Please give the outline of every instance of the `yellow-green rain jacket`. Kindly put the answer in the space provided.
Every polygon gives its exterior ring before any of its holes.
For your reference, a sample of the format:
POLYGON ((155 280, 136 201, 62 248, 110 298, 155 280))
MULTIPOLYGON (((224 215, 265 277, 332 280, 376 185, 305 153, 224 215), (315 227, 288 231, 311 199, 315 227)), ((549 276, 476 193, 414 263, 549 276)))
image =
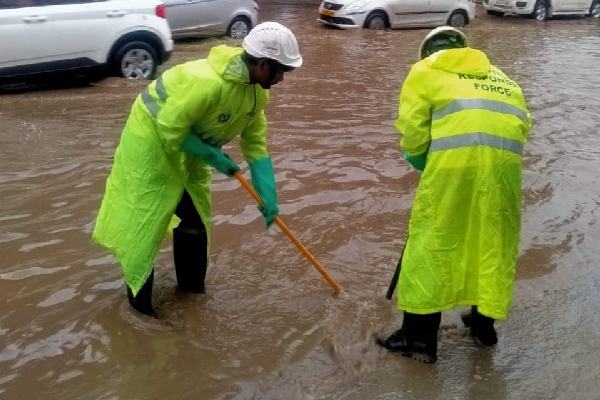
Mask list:
POLYGON ((402 135, 401 145, 408 158, 426 154, 426 165, 421 176, 410 219, 408 238, 402 262, 397 297, 399 309, 418 314, 434 313, 462 305, 478 305, 479 312, 495 319, 505 319, 511 302, 520 234, 522 153, 532 123, 520 87, 497 68, 491 66, 485 54, 475 49, 465 48, 440 51, 413 65, 401 91, 398 118, 395 125, 402 135))
POLYGON ((196 156, 185 154, 179 150, 184 138, 191 132, 198 134, 204 141, 220 147, 241 134, 240 145, 244 157, 249 163, 267 156, 265 105, 268 100, 268 91, 255 84, 249 84, 249 72, 241 58, 242 49, 222 46, 212 48, 207 59, 197 60, 173 67, 165 72, 139 95, 134 103, 114 156, 114 164, 106 185, 106 189, 93 234, 94 241, 108 249, 121 264, 126 282, 135 295, 149 276, 156 255, 184 189, 188 190, 210 236, 211 206, 210 184, 212 176, 210 168, 196 156))

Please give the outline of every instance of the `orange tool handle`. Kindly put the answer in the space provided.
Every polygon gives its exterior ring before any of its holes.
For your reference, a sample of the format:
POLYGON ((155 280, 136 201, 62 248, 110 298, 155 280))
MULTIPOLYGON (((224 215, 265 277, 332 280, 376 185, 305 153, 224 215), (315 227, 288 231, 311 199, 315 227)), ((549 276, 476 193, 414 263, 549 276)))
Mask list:
MULTIPOLYGON (((334 289, 336 293, 343 291, 341 287, 327 272, 323 267, 290 230, 279 216, 275 216, 275 221, 280 228, 321 274, 334 289)), ((234 173, 234 175, 247 190, 256 201, 262 206, 264 205, 259 195, 239 171, 234 173)))

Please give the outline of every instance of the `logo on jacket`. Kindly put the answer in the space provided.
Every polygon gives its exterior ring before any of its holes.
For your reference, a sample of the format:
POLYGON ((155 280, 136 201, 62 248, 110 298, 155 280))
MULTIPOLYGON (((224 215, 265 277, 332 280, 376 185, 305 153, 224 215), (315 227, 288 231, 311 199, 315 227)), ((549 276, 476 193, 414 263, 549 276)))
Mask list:
POLYGON ((230 113, 222 113, 224 114, 220 114, 218 118, 219 120, 219 122, 224 123, 228 121, 230 119, 231 115, 230 113))

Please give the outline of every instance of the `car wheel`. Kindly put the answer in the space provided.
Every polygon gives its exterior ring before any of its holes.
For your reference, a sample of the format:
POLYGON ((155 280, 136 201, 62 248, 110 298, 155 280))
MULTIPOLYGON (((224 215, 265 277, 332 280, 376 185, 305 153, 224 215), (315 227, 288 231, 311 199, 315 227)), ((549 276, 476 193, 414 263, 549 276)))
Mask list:
POLYGON ((596 18, 600 18, 600 0, 594 0, 590 8, 590 13, 589 11, 590 16, 596 18))
POLYGON ((242 39, 247 36, 247 35, 251 29, 251 23, 247 18, 238 16, 238 17, 234 18, 230 24, 227 30, 227 35, 232 38, 237 39, 242 39))
POLYGON ((116 54, 114 66, 119 76, 130 79, 152 79, 155 75, 157 69, 158 59, 156 51, 153 47, 146 43, 141 42, 129 42, 122 46, 116 54))
POLYGON ((539 21, 543 21, 547 19, 548 15, 548 8, 547 4, 545 0, 538 0, 531 15, 532 17, 533 18, 539 21))
POLYGON ((489 15, 498 16, 500 17, 504 16, 504 12, 501 12, 493 10, 487 10, 487 14, 489 15))
POLYGON ((467 17, 463 11, 456 11, 451 14, 451 15, 448 20, 448 25, 452 27, 462 27, 466 25, 467 23, 467 17))
POLYGON ((379 11, 375 11, 368 16, 365 22, 364 27, 368 29, 379 30, 385 30, 388 25, 387 21, 387 17, 384 13, 379 11))

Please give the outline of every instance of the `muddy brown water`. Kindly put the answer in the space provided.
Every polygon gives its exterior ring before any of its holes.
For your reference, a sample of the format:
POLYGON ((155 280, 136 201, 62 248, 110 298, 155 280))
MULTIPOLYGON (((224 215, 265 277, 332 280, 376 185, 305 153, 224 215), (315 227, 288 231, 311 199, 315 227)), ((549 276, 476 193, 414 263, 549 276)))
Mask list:
MULTIPOLYGON (((535 123, 525 154, 523 229, 515 295, 509 319, 497 324, 501 341, 494 350, 475 347, 460 323, 458 309, 443 314, 438 364, 426 366, 376 348, 373 337, 396 330, 402 318, 385 294, 401 248, 418 176, 402 159, 394 126, 399 89, 427 30, 379 32, 329 30, 317 24, 315 7, 266 7, 260 19, 282 21, 297 34, 306 64, 273 88, 268 109, 270 148, 276 169, 282 218, 346 292, 340 297, 276 227, 267 232, 250 196, 233 179, 214 177, 214 242, 207 279, 208 293, 190 296, 176 291, 170 241, 166 239, 156 263, 155 301, 159 320, 143 318, 129 310, 119 266, 89 238, 121 130, 133 100, 146 83, 110 78, 91 86, 2 94, 0 103, 0 399, 383 399, 600 399, 598 356, 600 315, 599 226, 600 90, 596 80, 600 64, 599 20, 575 18, 540 23, 524 19, 479 17, 465 30, 473 46, 486 51, 492 61, 522 85, 535 123)), ((237 42, 220 39, 179 41, 171 64, 204 56, 211 45, 237 42)), ((230 145, 230 154, 239 161, 239 150, 230 145)))

